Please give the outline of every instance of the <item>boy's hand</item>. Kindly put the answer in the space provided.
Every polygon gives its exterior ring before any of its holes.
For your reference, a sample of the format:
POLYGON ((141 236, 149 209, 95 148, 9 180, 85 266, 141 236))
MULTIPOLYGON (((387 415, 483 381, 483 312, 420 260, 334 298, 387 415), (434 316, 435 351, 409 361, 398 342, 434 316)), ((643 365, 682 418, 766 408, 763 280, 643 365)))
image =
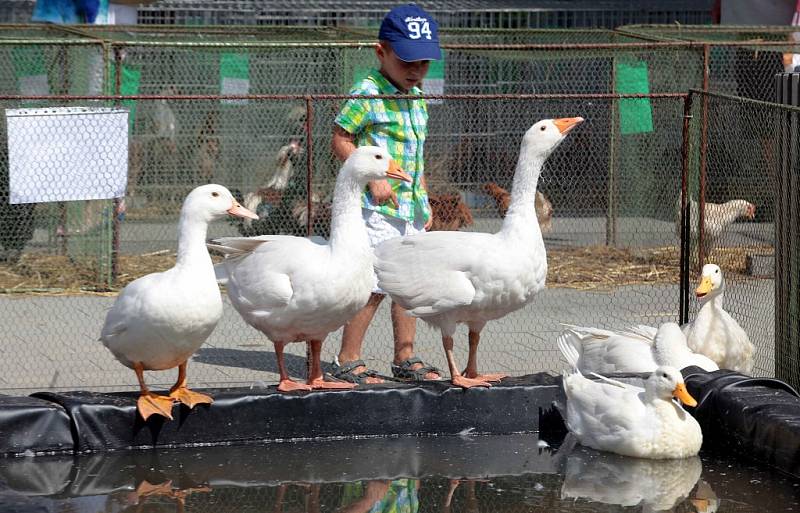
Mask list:
POLYGON ((379 205, 384 205, 388 200, 395 208, 399 207, 396 194, 387 180, 383 179, 379 180, 370 181, 368 185, 369 189, 374 201, 379 205))
POLYGON ((429 231, 433 223, 434 219, 433 214, 431 214, 431 216, 424 226, 424 229, 426 232, 429 231))

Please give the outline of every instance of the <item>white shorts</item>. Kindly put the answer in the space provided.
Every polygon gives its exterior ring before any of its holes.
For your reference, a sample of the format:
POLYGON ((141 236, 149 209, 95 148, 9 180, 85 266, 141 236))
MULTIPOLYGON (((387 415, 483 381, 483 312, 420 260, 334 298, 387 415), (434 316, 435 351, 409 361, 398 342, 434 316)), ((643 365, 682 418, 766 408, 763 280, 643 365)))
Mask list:
MULTIPOLYGON (((424 232, 424 223, 422 214, 415 216, 415 221, 412 223, 403 219, 391 217, 370 209, 362 208, 362 215, 367 231, 371 247, 374 249, 378 244, 390 239, 424 232)), ((375 276, 375 284, 372 293, 385 294, 383 290, 378 287, 377 282, 377 276, 375 276)))

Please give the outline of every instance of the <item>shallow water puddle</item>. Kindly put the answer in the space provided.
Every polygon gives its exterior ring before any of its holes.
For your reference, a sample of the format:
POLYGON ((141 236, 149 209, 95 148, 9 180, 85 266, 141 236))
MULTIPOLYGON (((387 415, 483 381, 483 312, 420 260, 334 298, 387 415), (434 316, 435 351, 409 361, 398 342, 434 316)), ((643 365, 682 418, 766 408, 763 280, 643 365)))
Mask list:
POLYGON ((0 459, 0 511, 28 512, 101 513, 160 511, 310 513, 410 513, 434 511, 438 513, 605 512, 615 511, 756 512, 800 511, 800 481, 767 468, 712 454, 686 460, 654 461, 618 457, 575 446, 569 439, 557 448, 531 434, 506 436, 416 437, 274 443, 259 445, 145 450, 74 456, 43 456, 0 459))

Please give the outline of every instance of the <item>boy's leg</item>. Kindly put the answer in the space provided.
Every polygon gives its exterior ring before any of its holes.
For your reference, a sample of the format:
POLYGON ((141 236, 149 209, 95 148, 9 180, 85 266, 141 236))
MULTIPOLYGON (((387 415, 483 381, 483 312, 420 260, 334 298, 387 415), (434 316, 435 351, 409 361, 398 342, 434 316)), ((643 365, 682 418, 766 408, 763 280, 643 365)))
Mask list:
MULTIPOLYGON (((345 325, 343 329, 341 345, 338 357, 339 364, 341 365, 361 359, 362 346, 366 332, 380 304, 385 296, 382 294, 373 293, 365 306, 345 325)), ((366 379, 366 383, 381 383, 384 381, 379 378, 370 377, 366 379)), ((356 374, 363 372, 368 369, 361 365, 352 371, 356 374)))
MULTIPOLYGON (((392 302, 391 309, 391 315, 394 338, 394 364, 398 365, 402 362, 414 356, 414 350, 413 346, 416 332, 416 318, 407 314, 405 310, 398 304, 392 302)), ((430 380, 436 380, 442 377, 434 372, 428 372, 423 379, 430 380)), ((418 363, 411 366, 411 370, 415 370, 423 367, 423 363, 418 363)))

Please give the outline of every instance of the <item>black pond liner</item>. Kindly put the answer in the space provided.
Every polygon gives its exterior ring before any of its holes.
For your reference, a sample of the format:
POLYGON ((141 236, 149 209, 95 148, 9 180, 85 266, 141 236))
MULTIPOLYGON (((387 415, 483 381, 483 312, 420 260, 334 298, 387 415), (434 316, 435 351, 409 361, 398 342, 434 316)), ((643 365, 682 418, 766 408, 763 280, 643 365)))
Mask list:
POLYGON ((0 455, 22 453, 27 451, 40 452, 55 452, 72 451, 74 447, 74 439, 70 426, 70 418, 66 411, 59 405, 49 401, 32 397, 16 397, 0 395, 0 455))
POLYGON ((65 448, 76 452, 116 450, 135 448, 192 446, 285 440, 420 435, 451 435, 466 432, 477 434, 534 433, 552 427, 563 430, 563 424, 552 403, 563 396, 559 378, 544 373, 506 379, 489 389, 477 388, 466 390, 453 386, 448 382, 428 382, 417 385, 394 383, 364 386, 353 390, 280 393, 274 388, 205 390, 215 399, 213 405, 200 405, 191 410, 182 405, 174 406, 172 422, 156 415, 144 422, 136 411, 137 393, 43 392, 34 394, 27 400, 38 401, 39 408, 23 421, 9 418, 0 399, 0 432, 14 430, 16 437, 0 437, 0 454, 18 454, 28 450, 36 452, 58 450, 52 443, 39 444, 43 431, 33 414, 59 421, 58 430, 63 437, 68 433, 72 444, 65 448))
POLYGON ((791 386, 779 380, 770 378, 755 378, 739 373, 723 370, 708 373, 697 367, 690 367, 682 370, 689 393, 699 402, 696 408, 686 408, 699 422, 703 431, 704 446, 732 450, 747 457, 800 477, 800 396, 791 386))
MULTIPOLYGON (((291 440, 428 435, 539 433, 541 439, 557 444, 566 432, 562 419, 554 406, 565 401, 560 377, 542 373, 507 379, 491 388, 460 389, 442 381, 410 385, 394 383, 362 386, 354 390, 280 393, 274 388, 208 390, 216 402, 190 409, 176 404, 171 421, 155 416, 144 423, 135 411, 136 393, 40 392, 26 398, 0 396, 0 455, 17 455, 27 452, 87 452, 156 447, 183 447, 291 440)), ((724 370, 708 373, 693 367, 683 370, 687 387, 700 404, 689 411, 699 420, 704 433, 704 446, 730 447, 751 458, 800 477, 800 397, 784 382, 767 378, 755 378, 724 370)), ((640 384, 642 375, 618 375, 614 377, 640 384)))

